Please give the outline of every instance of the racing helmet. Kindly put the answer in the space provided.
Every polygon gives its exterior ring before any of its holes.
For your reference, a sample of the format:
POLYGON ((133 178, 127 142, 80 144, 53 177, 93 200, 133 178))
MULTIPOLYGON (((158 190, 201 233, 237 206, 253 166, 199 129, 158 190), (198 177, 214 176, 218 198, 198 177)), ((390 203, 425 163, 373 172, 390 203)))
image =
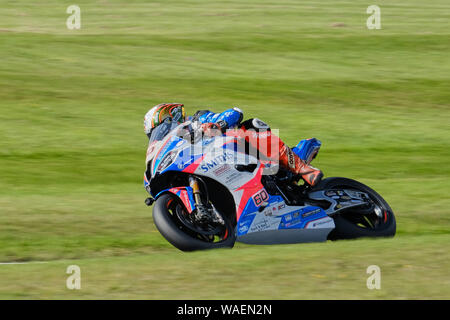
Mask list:
POLYGON ((144 130, 146 135, 150 138, 152 131, 158 126, 164 122, 168 119, 171 121, 176 122, 180 124, 185 122, 185 110, 183 104, 175 103, 163 103, 155 106, 148 111, 144 118, 144 130))

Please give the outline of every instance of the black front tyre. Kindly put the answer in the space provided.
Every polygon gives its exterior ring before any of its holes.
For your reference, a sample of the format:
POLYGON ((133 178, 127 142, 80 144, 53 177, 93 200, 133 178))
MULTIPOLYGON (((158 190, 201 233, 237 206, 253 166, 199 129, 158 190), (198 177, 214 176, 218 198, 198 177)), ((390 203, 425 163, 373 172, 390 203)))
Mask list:
POLYGON ((226 222, 225 231, 217 235, 211 239, 196 233, 189 229, 180 221, 179 214, 176 213, 176 210, 184 210, 184 214, 187 214, 183 206, 177 196, 168 193, 159 197, 154 204, 153 213, 153 219, 157 228, 164 238, 177 248, 183 251, 190 251, 211 249, 220 248, 233 248, 236 238, 234 229, 230 223, 226 222))
POLYGON ((367 193, 374 206, 381 212, 381 216, 376 214, 376 212, 369 212, 361 213, 361 209, 357 208, 339 213, 333 216, 335 224, 335 229, 329 234, 328 239, 332 240, 345 239, 352 239, 364 237, 393 237, 396 232, 396 220, 393 211, 385 200, 375 191, 367 186, 355 180, 344 178, 335 177, 325 179, 315 188, 316 190, 335 189, 351 189, 367 193))

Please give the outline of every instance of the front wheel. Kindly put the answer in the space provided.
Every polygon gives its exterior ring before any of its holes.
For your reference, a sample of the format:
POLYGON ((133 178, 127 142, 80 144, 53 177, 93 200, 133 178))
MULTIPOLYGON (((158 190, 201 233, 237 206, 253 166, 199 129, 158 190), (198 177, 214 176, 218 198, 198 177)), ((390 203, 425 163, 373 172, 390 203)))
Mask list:
POLYGON ((334 177, 325 179, 314 189, 319 189, 323 190, 330 189, 348 189, 366 193, 369 197, 369 205, 365 208, 358 207, 341 212, 333 216, 335 224, 335 229, 329 234, 328 239, 332 240, 345 239, 351 239, 365 237, 393 237, 396 232, 396 220, 393 211, 386 201, 376 192, 367 186, 357 181, 351 179, 334 177))
POLYGON ((183 251, 189 251, 210 249, 219 248, 233 247, 236 239, 234 229, 229 221, 225 220, 225 225, 220 227, 216 226, 211 226, 208 231, 203 225, 202 229, 198 228, 192 220, 189 213, 185 210, 184 206, 177 196, 167 193, 158 198, 155 203, 153 211, 153 219, 157 228, 164 238, 177 248, 183 251))

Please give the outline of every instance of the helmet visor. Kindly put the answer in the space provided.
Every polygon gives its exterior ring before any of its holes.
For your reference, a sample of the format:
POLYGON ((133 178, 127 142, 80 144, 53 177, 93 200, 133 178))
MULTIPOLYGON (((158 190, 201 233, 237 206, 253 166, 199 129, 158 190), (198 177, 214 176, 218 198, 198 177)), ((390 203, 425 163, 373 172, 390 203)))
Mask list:
POLYGON ((161 105, 161 106, 158 111, 157 109, 152 119, 152 127, 154 128, 158 126, 166 120, 164 119, 170 118, 174 121, 178 123, 180 123, 184 122, 184 120, 185 114, 183 105, 179 104, 168 105, 161 105))

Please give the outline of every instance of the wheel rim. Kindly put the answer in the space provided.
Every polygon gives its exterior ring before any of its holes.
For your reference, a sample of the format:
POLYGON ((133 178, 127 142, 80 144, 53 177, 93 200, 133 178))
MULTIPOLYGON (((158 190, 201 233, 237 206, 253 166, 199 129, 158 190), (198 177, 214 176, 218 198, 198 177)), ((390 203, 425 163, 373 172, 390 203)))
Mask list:
POLYGON ((340 213, 340 216, 357 227, 361 229, 377 231, 383 230, 389 226, 392 213, 389 207, 385 205, 379 196, 373 195, 370 191, 345 185, 334 186, 333 189, 338 188, 346 189, 354 191, 366 193, 369 197, 370 204, 366 206, 352 209, 351 208, 340 213))
POLYGON ((167 201, 166 206, 168 213, 172 220, 180 230, 192 237, 196 239, 204 241, 210 243, 219 243, 224 241, 229 238, 230 232, 230 227, 226 219, 225 226, 220 227, 215 225, 209 224, 204 225, 200 226, 194 221, 192 213, 188 213, 183 205, 178 201, 174 198, 171 198, 167 201))

